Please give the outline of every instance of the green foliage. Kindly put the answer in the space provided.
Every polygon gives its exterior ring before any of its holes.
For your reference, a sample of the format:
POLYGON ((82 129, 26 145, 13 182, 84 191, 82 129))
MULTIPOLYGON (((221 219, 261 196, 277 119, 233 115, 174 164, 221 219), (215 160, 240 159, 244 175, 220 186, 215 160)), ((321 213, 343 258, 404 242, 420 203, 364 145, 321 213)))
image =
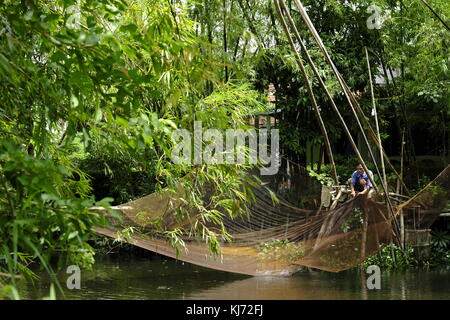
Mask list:
POLYGON ((313 177, 318 180, 321 184, 326 186, 330 186, 334 185, 334 183, 333 179, 330 174, 329 171, 324 168, 324 170, 325 172, 318 173, 312 169, 311 168, 310 166, 307 166, 307 169, 310 176, 313 177))
POLYGON ((403 251, 399 247, 394 244, 390 244, 385 246, 375 255, 367 259, 364 263, 366 267, 370 265, 377 265, 382 268, 393 269, 401 269, 419 266, 426 268, 440 266, 445 266, 450 264, 450 251, 445 248, 434 246, 431 247, 430 255, 424 259, 418 260, 415 253, 416 249, 412 245, 407 245, 403 251))
MULTIPOLYGON (((93 263, 92 248, 87 244, 93 226, 104 224, 104 217, 87 209, 93 205, 107 207, 114 195, 116 204, 166 187, 174 189, 182 177, 194 169, 196 178, 193 182, 186 182, 186 202, 201 213, 195 229, 181 231, 198 233, 214 252, 218 252, 218 235, 205 227, 205 223, 213 221, 218 224, 224 239, 228 238, 218 213, 220 208, 230 214, 239 214, 251 196, 250 188, 241 186, 249 179, 241 172, 246 166, 178 166, 170 162, 170 150, 175 145, 170 132, 177 128, 191 129, 194 120, 203 120, 206 127, 225 129, 230 128, 245 128, 246 118, 254 111, 266 110, 259 94, 238 81, 222 84, 217 68, 220 59, 203 51, 216 45, 196 35, 195 22, 189 19, 187 10, 176 10, 170 2, 159 0, 148 3, 130 0, 89 0, 80 2, 44 0, 21 3, 6 0, 0 4, 0 146, 0 176, 1 180, 0 211, 1 269, 13 275, 25 272, 28 265, 19 261, 21 254, 28 255, 38 261, 52 274, 50 263, 51 256, 58 252, 58 269, 68 262, 87 266, 93 263), (216 187, 218 194, 207 205, 202 199, 206 186, 216 187), (97 197, 109 196, 106 200, 98 202, 91 196, 93 186, 97 197), (100 191, 105 184, 110 185, 106 190, 100 191)), ((179 233, 174 230, 164 230, 167 239, 177 247, 179 233)))
POLYGON ((12 285, 2 285, 2 283, 0 280, 0 300, 20 300, 20 297, 18 292, 16 288, 12 285))
POLYGON ((377 265, 381 268, 405 268, 418 265, 418 262, 414 255, 414 249, 412 246, 408 245, 405 247, 404 252, 397 246, 392 243, 385 246, 375 255, 367 259, 364 263, 365 266, 373 265, 377 265))
POLYGON ((304 257, 305 251, 304 246, 300 243, 289 242, 288 240, 274 240, 270 242, 261 243, 258 248, 258 255, 262 260, 267 261, 281 261, 290 262, 295 261, 300 259, 304 257))
POLYGON ((432 238, 431 237, 432 245, 439 248, 447 248, 450 244, 450 235, 447 231, 443 230, 433 230, 431 234, 432 238))
POLYGON ((156 155, 150 148, 146 147, 138 154, 131 152, 126 149, 122 148, 120 144, 100 140, 93 143, 86 149, 86 153, 83 159, 76 161, 78 167, 89 176, 95 197, 97 198, 112 197, 114 200, 113 204, 121 204, 148 194, 154 191, 157 182, 155 178, 156 174, 155 170, 157 161, 156 155))
POLYGON ((355 208, 352 213, 352 214, 347 217, 340 227, 343 232, 347 232, 350 230, 354 230, 362 227, 364 220, 364 212, 359 208, 355 208))
MULTIPOLYGON (((336 154, 335 159, 336 170, 339 180, 339 184, 347 184, 348 179, 350 178, 355 170, 359 160, 355 157, 351 157, 347 158, 336 154)), ((331 173, 331 168, 329 164, 325 164, 321 166, 320 174, 315 169, 311 169, 311 165, 307 165, 307 169, 310 175, 318 180, 322 184, 328 186, 334 185, 333 180, 331 173)), ((370 161, 365 163, 372 172, 374 167, 370 161)), ((378 175, 374 174, 374 179, 376 183, 379 183, 378 175)))
POLYGON ((426 266, 430 267, 441 266, 449 266, 450 264, 450 252, 447 248, 438 247, 432 249, 430 258, 427 262, 426 266))
POLYGON ((54 254, 58 253, 57 269, 69 264, 77 264, 83 267, 90 267, 93 262, 93 250, 86 242, 91 234, 90 229, 95 225, 101 225, 105 223, 103 216, 96 212, 88 210, 91 206, 98 205, 108 207, 108 203, 103 200, 98 202, 80 193, 84 188, 76 185, 87 183, 83 180, 75 181, 74 177, 76 170, 69 171, 67 167, 55 164, 51 161, 38 159, 30 156, 24 152, 23 147, 0 139, 0 237, 2 245, 0 252, 0 271, 9 273, 14 276, 18 274, 31 275, 28 267, 34 258, 38 259, 46 269, 51 270, 48 263, 54 254))

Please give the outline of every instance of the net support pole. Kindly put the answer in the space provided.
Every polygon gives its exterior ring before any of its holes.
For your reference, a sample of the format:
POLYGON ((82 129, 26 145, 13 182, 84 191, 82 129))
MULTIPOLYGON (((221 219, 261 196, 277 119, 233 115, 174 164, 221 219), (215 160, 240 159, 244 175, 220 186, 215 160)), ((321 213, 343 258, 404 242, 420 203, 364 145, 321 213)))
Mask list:
MULTIPOLYGON (((370 63, 367 48, 365 48, 365 52, 368 70, 369 80, 371 95, 372 104, 374 115, 379 146, 383 146, 382 145, 380 130, 379 126, 377 110, 375 100, 373 84, 370 63)), ((379 148, 380 152, 380 158, 382 170, 383 177, 382 178, 382 183, 384 183, 384 187, 387 191, 387 181, 385 168, 383 154, 382 148, 379 148)))
MULTIPOLYGON (((359 161, 363 167, 366 172, 370 172, 369 171, 354 141, 352 136, 332 97, 322 79, 304 44, 302 39, 288 11, 284 0, 280 0, 280 2, 291 26, 294 31, 298 41, 301 46, 302 51, 305 52, 306 57, 308 62, 312 68, 314 73, 319 81, 320 84, 325 91, 330 102, 334 110, 338 115, 341 122, 348 137, 352 147, 359 161)), ((275 0, 276 7, 279 12, 280 18, 284 21, 283 14, 279 5, 278 0, 275 0)), ((378 189, 373 179, 369 173, 368 177, 372 184, 375 190, 378 191, 378 189)))
MULTIPOLYGON (((310 32, 313 36, 322 52, 325 56, 327 61, 330 65, 335 73, 338 72, 336 68, 332 62, 324 45, 317 33, 314 26, 310 20, 300 1, 295 0, 295 4, 296 4, 299 11, 310 32)), ((350 134, 349 137, 353 148, 357 156, 359 161, 364 168, 365 172, 370 173, 359 151, 350 134)), ((284 0, 279 0, 279 1, 283 6, 284 11, 289 18, 290 16, 285 3, 284 0)), ((323 82, 320 76, 318 78, 327 93, 328 98, 332 101, 332 98, 323 82)), ((368 177, 373 186, 376 191, 379 191, 373 179, 369 173, 368 177)), ((342 120, 346 130, 345 131, 349 133, 349 131, 342 117, 340 117, 342 120)), ((349 98, 347 93, 344 89, 344 93, 346 96, 348 100, 349 98)), ((343 86, 343 85, 339 76, 338 79, 339 83, 343 86)), ((335 111, 338 110, 333 100, 332 105, 336 107, 335 111)), ((302 44, 302 50, 305 51, 306 47, 302 44)), ((370 147, 367 142, 369 152, 371 152, 370 147)), ((278 0, 274 0, 276 4, 278 4, 278 0)), ((312 58, 307 60, 312 62, 312 58)), ((283 17, 282 13, 280 12, 281 17, 283 17)), ((365 138, 364 131, 362 133, 365 138)), ((299 37, 298 31, 296 34, 299 37)), ((359 123, 359 120, 356 116, 356 118, 359 123)), ((292 18, 289 20, 293 21, 292 18)), ((319 74, 317 72, 316 76, 319 74)))
MULTIPOLYGON (((405 246, 405 231, 404 218, 403 209, 400 209, 400 227, 401 241, 401 245, 403 249, 405 246)), ((403 129, 402 135, 401 154, 401 161, 400 166, 401 164, 400 173, 401 177, 403 177, 403 167, 404 155, 405 133, 403 129)), ((400 185, 399 186, 399 191, 400 195, 402 193, 402 189, 400 185)))
MULTIPOLYGON (((348 87, 343 80, 343 79, 330 57, 320 37, 310 19, 305 9, 302 4, 299 0, 294 0, 294 1, 301 16, 315 40, 330 66, 335 74, 337 78, 339 83, 343 89, 346 97, 354 114, 358 124, 360 128, 369 152, 373 160, 379 175, 380 175, 378 168, 368 141, 354 107, 352 101, 351 97, 353 96, 348 87)), ((385 196, 389 211, 392 217, 394 225, 394 235, 400 243, 399 227, 395 215, 393 208, 388 195, 387 190, 384 189, 384 185, 382 184, 384 190, 385 196)), ((369 173, 368 175, 368 177, 374 187, 375 190, 377 190, 375 183, 373 179, 369 173)), ((361 156, 361 164, 366 172, 370 173, 369 172, 361 156)), ((359 154, 359 151, 356 153, 359 154)), ((283 0, 280 2, 284 2, 283 0)))
POLYGON ((275 5, 280 17, 281 22, 286 35, 288 39, 290 45, 295 54, 296 60, 300 68, 306 84, 307 91, 321 130, 324 137, 327 152, 330 162, 332 174, 335 185, 339 185, 333 154, 331 149, 331 145, 329 141, 328 134, 319 109, 314 95, 311 83, 300 55, 295 47, 294 41, 290 35, 289 30, 283 15, 281 9, 277 0, 275 0, 275 5))
MULTIPOLYGON (((369 132, 369 136, 382 153, 384 159, 390 168, 392 170, 399 180, 407 195, 411 196, 411 193, 405 184, 402 178, 402 175, 400 175, 390 161, 382 146, 378 144, 378 140, 376 134, 373 129, 355 98, 351 95, 350 94, 350 98, 356 111, 357 111, 360 116, 362 121, 368 130, 369 132)), ((341 76, 341 79, 346 87, 348 87, 348 86, 343 78, 341 76)))
MULTIPOLYGON (((327 61, 331 66, 333 71, 336 75, 341 86, 344 90, 344 93, 352 109, 355 114, 358 124, 361 128, 360 119, 356 116, 355 109, 358 111, 363 121, 369 129, 370 135, 375 142, 376 146, 380 148, 383 147, 378 145, 376 137, 373 131, 364 114, 360 108, 349 88, 342 77, 339 73, 331 59, 323 43, 314 26, 310 20, 303 6, 299 0, 295 0, 296 6, 308 28, 310 32, 313 36, 319 46, 327 61)), ((397 172, 390 162, 387 156, 383 151, 384 158, 385 158, 393 171, 397 176, 399 176, 397 172)), ((362 131, 363 136, 372 156, 371 150, 366 137, 363 130, 362 131)), ((402 179, 401 181, 407 191, 406 184, 405 186, 402 179)))

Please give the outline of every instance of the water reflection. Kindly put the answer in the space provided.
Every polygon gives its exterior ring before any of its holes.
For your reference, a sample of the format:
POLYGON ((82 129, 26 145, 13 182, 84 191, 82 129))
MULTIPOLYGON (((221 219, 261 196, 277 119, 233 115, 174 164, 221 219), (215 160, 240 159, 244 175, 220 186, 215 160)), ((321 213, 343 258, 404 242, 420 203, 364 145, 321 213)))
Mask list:
POLYGON ((450 272, 430 271, 417 271, 382 273, 380 290, 369 290, 366 286, 366 275, 357 271, 351 271, 335 274, 317 271, 299 273, 289 278, 265 277, 259 278, 255 277, 231 282, 224 285, 195 292, 186 298, 191 299, 240 299, 271 300, 275 299, 288 300, 312 300, 325 299, 329 300, 362 299, 393 299, 397 300, 416 299, 450 299, 450 272))
MULTIPOLYGON (((420 270, 413 270, 401 272, 381 272, 381 290, 368 290, 366 286, 366 274, 357 270, 338 273, 331 273, 320 271, 307 271, 298 273, 290 277, 250 277, 242 275, 212 270, 173 260, 159 257, 147 258, 105 256, 98 259, 92 271, 82 270, 81 290, 65 290, 66 299, 197 299, 201 300, 214 299, 230 299, 271 300, 275 299, 292 300, 331 299, 450 299, 450 269, 420 270)), ((43 274, 41 280, 34 285, 23 282, 19 284, 19 291, 24 299, 38 299, 48 295, 49 289, 49 279, 43 274)), ((61 272, 58 277, 64 287, 68 275, 61 272)))

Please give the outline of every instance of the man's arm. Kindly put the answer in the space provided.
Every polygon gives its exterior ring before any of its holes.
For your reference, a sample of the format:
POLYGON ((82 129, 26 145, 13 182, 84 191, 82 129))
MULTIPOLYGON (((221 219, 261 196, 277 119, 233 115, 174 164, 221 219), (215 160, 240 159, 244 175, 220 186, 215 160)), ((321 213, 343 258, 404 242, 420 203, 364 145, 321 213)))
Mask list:
POLYGON ((363 191, 358 194, 367 194, 369 192, 370 188, 368 185, 366 185, 363 191))
POLYGON ((369 177, 369 174, 371 178, 374 179, 373 174, 370 170, 369 172, 368 179, 366 181, 365 187, 363 191, 359 193, 362 194, 366 194, 371 190, 369 189, 373 188, 372 184, 369 177))

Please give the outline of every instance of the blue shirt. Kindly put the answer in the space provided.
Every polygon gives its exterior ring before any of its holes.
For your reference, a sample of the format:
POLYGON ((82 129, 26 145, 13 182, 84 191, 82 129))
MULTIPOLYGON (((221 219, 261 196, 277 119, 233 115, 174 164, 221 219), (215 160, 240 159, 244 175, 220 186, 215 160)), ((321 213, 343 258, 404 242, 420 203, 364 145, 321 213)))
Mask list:
MULTIPOLYGON (((353 186, 358 186, 359 184, 359 180, 362 179, 366 180, 366 185, 370 187, 373 187, 371 182, 366 172, 363 172, 361 175, 357 170, 352 174, 352 178, 351 183, 353 186)), ((373 180, 373 174, 369 169, 369 173, 373 180)))

